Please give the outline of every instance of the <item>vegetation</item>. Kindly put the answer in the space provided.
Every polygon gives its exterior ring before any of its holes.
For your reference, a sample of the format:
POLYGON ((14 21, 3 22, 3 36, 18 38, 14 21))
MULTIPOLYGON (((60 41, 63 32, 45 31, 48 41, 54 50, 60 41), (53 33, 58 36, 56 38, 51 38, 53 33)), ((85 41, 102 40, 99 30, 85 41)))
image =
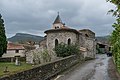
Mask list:
POLYGON ((20 66, 16 66, 14 62, 0 62, 0 76, 8 75, 13 74, 17 72, 20 72, 24 70, 31 69, 32 67, 32 65, 28 64, 27 64, 24 62, 22 62, 20 66), (4 72, 4 71, 7 66, 7 71, 9 72, 4 72))
POLYGON ((113 25, 114 29, 111 35, 110 42, 111 40, 112 49, 114 60, 119 71, 120 67, 120 0, 106 0, 112 3, 117 7, 115 8, 117 9, 108 11, 113 13, 113 17, 114 15, 116 17, 116 21, 113 25))
POLYGON ((102 52, 99 47, 99 45, 96 45, 96 49, 98 52, 98 54, 102 54, 102 52))
POLYGON ((7 47, 7 42, 5 32, 4 23, 4 19, 3 21, 2 17, 0 13, 0 58, 3 54, 4 52, 5 54, 7 47))
POLYGON ((50 62, 51 60, 51 56, 49 55, 47 50, 43 50, 45 51, 41 52, 43 60, 43 62, 50 62))
POLYGON ((42 50, 44 51, 32 51, 33 55, 33 60, 34 64, 39 64, 47 62, 50 62, 51 60, 51 54, 50 56, 47 50, 42 50))
POLYGON ((56 53, 58 57, 64 57, 72 55, 77 54, 80 52, 80 48, 76 45, 71 44, 69 45, 62 43, 58 44, 54 49, 54 50, 56 53))

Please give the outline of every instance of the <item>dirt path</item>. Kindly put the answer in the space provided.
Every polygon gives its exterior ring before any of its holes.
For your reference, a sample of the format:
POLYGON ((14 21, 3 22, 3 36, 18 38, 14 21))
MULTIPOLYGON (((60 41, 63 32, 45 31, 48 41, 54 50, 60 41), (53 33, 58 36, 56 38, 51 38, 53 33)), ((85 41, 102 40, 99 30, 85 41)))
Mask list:
POLYGON ((120 80, 120 79, 117 78, 119 77, 117 77, 115 68, 111 58, 106 56, 105 54, 101 55, 97 55, 96 59, 94 60, 88 61, 84 63, 81 65, 76 66, 76 67, 71 70, 67 71, 62 74, 59 75, 55 78, 51 80, 120 80))

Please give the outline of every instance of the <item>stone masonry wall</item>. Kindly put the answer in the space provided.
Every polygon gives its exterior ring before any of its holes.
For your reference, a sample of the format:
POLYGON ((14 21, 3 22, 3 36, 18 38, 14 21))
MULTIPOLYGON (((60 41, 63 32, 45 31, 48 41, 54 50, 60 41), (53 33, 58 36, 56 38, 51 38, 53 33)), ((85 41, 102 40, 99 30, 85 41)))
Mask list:
POLYGON ((52 62, 42 65, 39 66, 32 69, 21 72, 8 76, 4 77, 1 77, 0 80, 49 80, 49 78, 53 76, 66 69, 69 68, 79 62, 79 57, 78 57, 74 55, 67 57, 56 61, 52 62))
POLYGON ((77 34, 73 32, 61 31, 57 32, 54 32, 47 34, 47 48, 50 54, 51 56, 52 54, 52 58, 53 60, 56 55, 53 50, 53 49, 55 46, 55 39, 57 39, 59 44, 60 43, 62 42, 67 44, 68 43, 68 39, 71 39, 71 43, 75 44, 77 42, 78 38, 77 39, 77 34))
MULTIPOLYGON (((15 62, 15 59, 17 58, 13 57, 8 57, 2 58, 1 56, 0 61, 1 62, 15 62)), ((26 58, 24 57, 20 57, 19 60, 22 61, 26 61, 26 58)))
POLYGON ((84 59, 86 57, 92 58, 95 58, 96 52, 96 41, 94 41, 94 38, 84 37, 86 36, 80 35, 79 38, 80 41, 79 42, 80 47, 82 47, 86 48, 86 51, 82 53, 84 55, 84 59))

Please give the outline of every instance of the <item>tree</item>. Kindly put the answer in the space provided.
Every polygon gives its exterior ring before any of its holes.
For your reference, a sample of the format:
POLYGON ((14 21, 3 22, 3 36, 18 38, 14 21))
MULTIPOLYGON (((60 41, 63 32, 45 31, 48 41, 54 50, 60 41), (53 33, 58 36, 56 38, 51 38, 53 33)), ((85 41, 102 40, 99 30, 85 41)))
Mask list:
POLYGON ((113 13, 113 16, 117 17, 116 18, 116 22, 112 25, 114 28, 114 29, 111 35, 110 42, 111 40, 112 49, 114 60, 117 66, 117 68, 119 68, 120 70, 120 0, 106 0, 112 3, 117 7, 115 8, 117 9, 108 11, 113 13))
POLYGON ((3 21, 2 17, 0 13, 0 57, 4 54, 2 53, 6 53, 7 46, 7 42, 5 32, 4 23, 4 19, 3 21))

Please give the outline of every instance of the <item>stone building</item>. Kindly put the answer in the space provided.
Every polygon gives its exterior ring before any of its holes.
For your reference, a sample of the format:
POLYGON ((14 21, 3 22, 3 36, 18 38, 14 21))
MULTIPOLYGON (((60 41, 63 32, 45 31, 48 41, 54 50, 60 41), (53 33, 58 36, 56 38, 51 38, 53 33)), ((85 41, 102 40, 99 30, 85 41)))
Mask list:
POLYGON ((54 58, 56 55, 53 50, 53 48, 57 45, 62 42, 63 43, 68 44, 72 44, 70 43, 75 44, 77 44, 75 43, 79 44, 81 52, 85 58, 86 57, 95 58, 96 50, 95 34, 95 33, 88 29, 77 30, 73 29, 70 28, 63 23, 62 22, 60 17, 59 14, 58 14, 53 24, 52 29, 46 30, 45 32, 47 35, 46 40, 47 38, 46 43, 46 45, 49 52, 52 56, 54 58))
POLYGON ((96 50, 97 48, 96 53, 98 54, 102 54, 109 53, 111 49, 111 46, 108 44, 107 44, 100 42, 96 42, 97 47, 96 50))
POLYGON ((24 46, 20 44, 16 44, 11 42, 8 42, 7 46, 7 50, 6 53, 3 54, 2 57, 14 57, 19 55, 21 57, 25 57, 25 50, 24 46))
POLYGON ((95 33, 88 29, 84 29, 80 30, 72 29, 65 25, 61 20, 59 14, 58 14, 51 28, 52 29, 47 30, 44 32, 46 35, 44 40, 39 43, 40 47, 37 49, 28 53, 27 57, 26 55, 26 60, 29 64, 29 62, 32 63, 33 61, 34 56, 35 54, 38 55, 38 53, 41 54, 39 53, 45 49, 47 49, 50 56, 52 60, 56 60, 57 57, 55 52, 53 50, 55 47, 56 46, 60 43, 64 43, 69 45, 70 44, 78 44, 80 48, 80 50, 83 56, 83 58, 89 57, 91 58, 95 58, 96 50, 95 34, 95 33))

